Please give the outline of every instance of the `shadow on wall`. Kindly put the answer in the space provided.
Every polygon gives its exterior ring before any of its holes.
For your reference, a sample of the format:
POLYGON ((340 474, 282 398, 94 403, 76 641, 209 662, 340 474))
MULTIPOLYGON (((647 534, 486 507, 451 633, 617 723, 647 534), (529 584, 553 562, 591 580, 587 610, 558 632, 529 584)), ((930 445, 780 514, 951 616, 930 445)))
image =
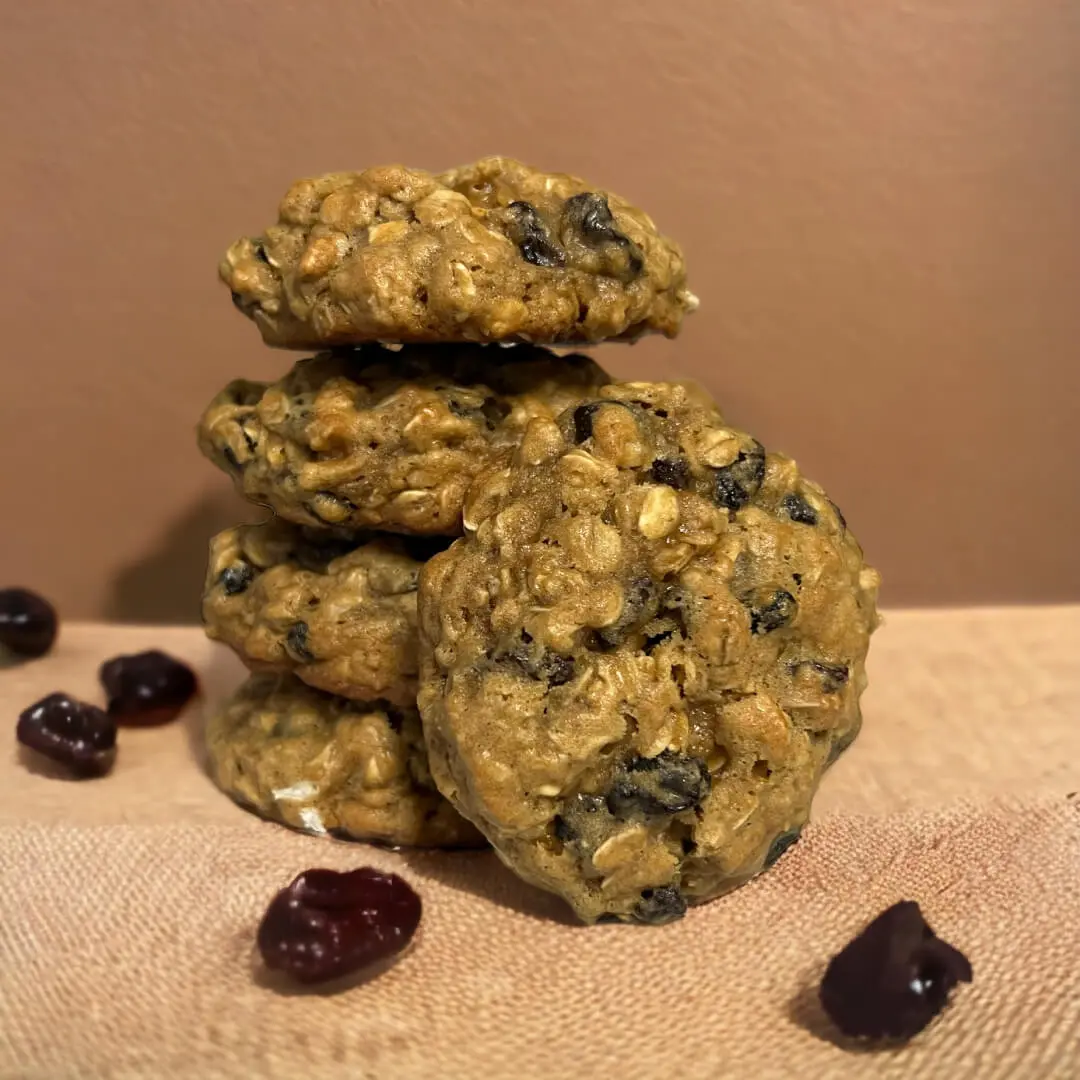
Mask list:
POLYGON ((214 534, 238 522, 260 520, 260 511, 229 493, 204 495, 168 527, 153 550, 120 571, 115 578, 106 602, 105 616, 109 621, 148 624, 197 624, 201 622, 200 603, 206 567, 209 541, 214 534))

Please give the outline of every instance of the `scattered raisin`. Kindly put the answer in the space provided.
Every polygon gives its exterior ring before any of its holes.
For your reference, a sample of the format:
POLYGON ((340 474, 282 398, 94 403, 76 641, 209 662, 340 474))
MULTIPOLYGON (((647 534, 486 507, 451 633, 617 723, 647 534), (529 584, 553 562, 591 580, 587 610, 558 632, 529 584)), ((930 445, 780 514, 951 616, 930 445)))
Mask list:
POLYGON ((785 590, 777 590, 767 604, 761 607, 750 608, 751 634, 762 634, 774 631, 791 622, 797 611, 797 603, 792 595, 785 590))
POLYGON ((801 829, 794 829, 779 834, 773 841, 767 853, 764 863, 764 868, 770 868, 801 838, 801 829))
POLYGON ((740 453, 734 462, 714 471, 714 482, 713 497, 718 504, 732 511, 737 511, 747 504, 758 491, 764 479, 766 465, 764 448, 756 440, 751 449, 740 453))
POLYGON ((795 493, 790 493, 784 497, 781 504, 782 510, 792 521, 811 526, 817 525, 818 519, 816 510, 801 496, 795 493))
POLYGON ((189 666, 158 650, 149 650, 142 653, 116 657, 103 663, 99 671, 99 677, 108 697, 108 713, 117 723, 132 726, 154 726, 174 720, 195 694, 197 689, 197 679, 189 666))
POLYGON ((688 462, 683 459, 657 459, 653 462, 650 472, 650 476, 653 481, 681 490, 687 487, 690 476, 690 470, 688 462))
POLYGON ((257 945, 267 968, 283 972, 299 983, 312 984, 333 980, 400 953, 407 946, 419 925, 422 909, 420 898, 403 878, 367 867, 344 873, 315 868, 301 874, 272 900, 257 931, 257 945))
POLYGON ((552 239, 546 226, 534 206, 525 201, 518 200, 510 203, 507 209, 510 221, 508 232, 510 238, 519 248, 526 261, 541 267, 560 267, 565 265, 566 259, 565 253, 552 239))
POLYGON ((366 866, 342 874, 326 869, 308 869, 274 897, 261 921, 256 939, 262 960, 271 971, 281 971, 299 983, 324 983, 399 954, 412 939, 420 922, 420 898, 403 878, 366 866))
POLYGON ((661 925, 681 919, 685 915, 687 908, 687 901, 677 886, 665 886, 658 888, 648 888, 642 891, 640 900, 635 906, 633 913, 635 920, 650 925, 661 925))
POLYGON ((308 645, 308 636, 309 628, 307 623, 303 621, 297 621, 290 626, 285 637, 285 648, 290 657, 299 663, 311 663, 316 659, 308 645))
POLYGON ((232 596, 244 593, 256 577, 254 568, 250 563, 241 562, 225 568, 221 573, 218 579, 226 595, 232 596))
POLYGON ((42 656, 50 650, 57 636, 58 620, 56 611, 52 604, 39 595, 23 588, 13 587, 0 590, 0 648, 20 657, 35 658, 42 656))
POLYGON ((958 982, 972 982, 972 966, 962 953, 936 936, 924 919, 917 903, 903 900, 884 911, 830 961, 820 986, 819 997, 825 1012, 845 1035, 873 1039, 910 1039, 924 1029, 943 1008, 958 982))
POLYGON ((115 721, 102 710, 73 698, 65 693, 59 692, 49 695, 22 712, 17 720, 16 736, 19 743, 69 770, 74 777, 85 778, 99 776, 109 771, 115 761, 117 726, 115 721))
POLYGON ((634 758, 616 777, 607 796, 607 806, 613 816, 624 819, 640 815, 651 817, 676 814, 700 805, 711 789, 711 777, 705 761, 667 749, 655 758, 634 758))

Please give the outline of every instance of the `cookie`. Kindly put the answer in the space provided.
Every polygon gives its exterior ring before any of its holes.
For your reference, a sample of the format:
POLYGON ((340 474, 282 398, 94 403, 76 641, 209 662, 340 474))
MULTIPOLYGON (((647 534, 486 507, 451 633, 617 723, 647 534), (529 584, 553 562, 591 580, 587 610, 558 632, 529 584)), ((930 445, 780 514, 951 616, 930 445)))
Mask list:
POLYGON ((597 365, 583 356, 563 356, 525 345, 509 348, 466 346, 409 346, 396 351, 377 346, 301 359, 281 381, 270 385, 239 380, 230 384, 208 407, 197 430, 200 447, 211 460, 233 475, 246 497, 272 507, 281 517, 302 525, 452 535, 461 531, 461 505, 470 480, 504 448, 514 446, 531 417, 552 416, 595 393, 609 379, 597 365))
POLYGON ((438 175, 397 165, 334 173, 294 183, 281 202, 278 222, 261 235, 234 242, 219 267, 237 308, 255 321, 266 343, 291 349, 377 342, 517 341, 567 343, 636 338, 651 331, 673 337, 698 300, 687 290, 684 259, 678 245, 660 234, 649 217, 622 198, 569 175, 542 173, 510 158, 493 157, 438 175))
POLYGON ((344 534, 313 530, 276 520, 263 524, 243 525, 225 530, 212 539, 203 600, 203 620, 208 637, 228 644, 252 669, 291 671, 312 687, 361 701, 384 700, 396 705, 415 705, 417 670, 416 593, 420 568, 446 542, 439 539, 344 534))
POLYGON ((466 535, 425 565, 420 584, 421 676, 419 698, 433 775, 441 791, 484 832, 506 862, 527 880, 562 895, 586 922, 603 918, 660 923, 749 879, 777 858, 799 834, 822 772, 856 736, 879 579, 822 488, 802 477, 794 462, 730 426, 699 390, 671 383, 614 383, 559 418, 532 421, 513 457, 478 476, 465 506, 466 535))
POLYGON ((419 719, 415 708, 391 709, 353 702, 315 690, 290 674, 259 673, 251 676, 207 723, 206 742, 210 772, 218 786, 240 804, 262 816, 311 833, 392 844, 438 847, 479 846, 483 838, 437 793, 429 773, 419 719))

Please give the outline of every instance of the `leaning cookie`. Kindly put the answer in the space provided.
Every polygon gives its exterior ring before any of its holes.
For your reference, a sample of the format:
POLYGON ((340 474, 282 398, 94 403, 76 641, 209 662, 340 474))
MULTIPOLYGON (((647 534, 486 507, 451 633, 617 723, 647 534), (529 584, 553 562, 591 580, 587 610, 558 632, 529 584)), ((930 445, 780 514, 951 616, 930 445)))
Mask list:
POLYGON ((483 839, 435 790, 428 767, 416 708, 401 709, 356 703, 312 689, 293 676, 264 673, 251 676, 208 722, 206 734, 209 768, 215 783, 237 802, 260 815, 312 833, 393 844, 438 847, 479 846, 483 839))
POLYGON ((417 669, 416 592, 420 568, 445 542, 411 537, 338 534, 308 529, 277 520, 227 529, 212 539, 203 600, 203 620, 208 637, 228 644, 250 668, 291 671, 313 687, 357 700, 382 699, 401 706, 415 704, 417 669))
POLYGON ((202 417, 197 434, 202 452, 233 476, 248 499, 271 506, 282 518, 304 525, 448 535, 460 533, 462 500, 471 479, 502 450, 515 444, 531 418, 551 417, 594 394, 609 379, 599 366, 581 355, 560 356, 536 347, 460 346, 408 346, 396 351, 374 346, 300 360, 278 384, 235 381, 214 399, 202 417))
POLYGON ((266 343, 295 349, 371 342, 522 341, 551 344, 636 338, 651 331, 675 336, 685 314, 698 304, 687 288, 684 259, 678 245, 658 232, 650 217, 623 199, 569 175, 544 173, 509 158, 493 157, 438 175, 397 165, 330 174, 294 183, 281 202, 278 222, 258 236, 234 242, 219 267, 237 308, 255 321, 266 343))
POLYGON ((524 878, 563 896, 586 922, 608 917, 659 924, 749 879, 777 858, 805 823, 821 773, 856 736, 878 580, 830 499, 788 460, 727 425, 711 403, 676 383, 613 383, 557 420, 534 420, 513 457, 478 477, 465 506, 468 534, 425 566, 420 585, 421 677, 419 696, 433 775, 441 791, 484 832, 506 862, 524 878))

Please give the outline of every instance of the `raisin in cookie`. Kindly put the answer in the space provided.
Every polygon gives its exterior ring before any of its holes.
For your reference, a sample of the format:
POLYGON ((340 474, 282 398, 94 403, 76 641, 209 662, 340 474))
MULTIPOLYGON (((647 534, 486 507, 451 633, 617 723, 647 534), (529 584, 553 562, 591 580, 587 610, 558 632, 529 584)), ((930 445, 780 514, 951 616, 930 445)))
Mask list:
POLYGON ((415 705, 417 670, 416 593, 420 568, 446 541, 426 538, 338 534, 328 530, 311 530, 277 520, 264 524, 239 526, 224 531, 212 539, 203 602, 203 619, 208 637, 227 643, 253 669, 292 671, 313 687, 356 700, 385 700, 396 705, 415 705))
POLYGON ((210 459, 234 476, 247 497, 270 506, 282 517, 302 525, 452 535, 461 532, 460 507, 470 480, 504 447, 514 446, 531 417, 552 416, 595 393, 609 379, 597 365, 583 356, 559 356, 538 347, 460 346, 412 346, 396 351, 377 346, 300 360, 280 382, 270 385, 240 380, 232 383, 208 406, 198 429, 199 446, 210 459), (511 357, 496 365, 491 356, 511 357))
POLYGON ((687 288, 684 259, 676 243, 659 234, 649 217, 617 195, 601 191, 571 175, 542 173, 509 158, 493 157, 438 175, 397 165, 330 174, 294 183, 281 202, 278 222, 259 236, 234 242, 219 268, 239 310, 254 320, 268 344, 299 349, 370 342, 528 341, 547 344, 634 338, 654 330, 674 337, 685 314, 698 304, 687 288))
POLYGON ((428 770, 420 723, 415 707, 398 710, 354 702, 317 691, 290 674, 259 673, 251 676, 207 723, 206 742, 211 775, 220 788, 240 804, 265 817, 313 833, 394 844, 439 847, 477 846, 483 842, 478 833, 437 793, 428 770))
POLYGON ((752 877, 779 855, 806 821, 818 778, 859 729, 865 657, 874 624, 878 578, 823 490, 801 476, 794 463, 727 425, 705 395, 676 383, 611 384, 557 420, 535 419, 509 461, 493 465, 475 481, 464 510, 469 533, 425 565, 420 584, 421 676, 419 698, 433 775, 441 791, 485 833, 507 863, 527 880, 564 896, 586 922, 606 917, 660 924, 752 877))

